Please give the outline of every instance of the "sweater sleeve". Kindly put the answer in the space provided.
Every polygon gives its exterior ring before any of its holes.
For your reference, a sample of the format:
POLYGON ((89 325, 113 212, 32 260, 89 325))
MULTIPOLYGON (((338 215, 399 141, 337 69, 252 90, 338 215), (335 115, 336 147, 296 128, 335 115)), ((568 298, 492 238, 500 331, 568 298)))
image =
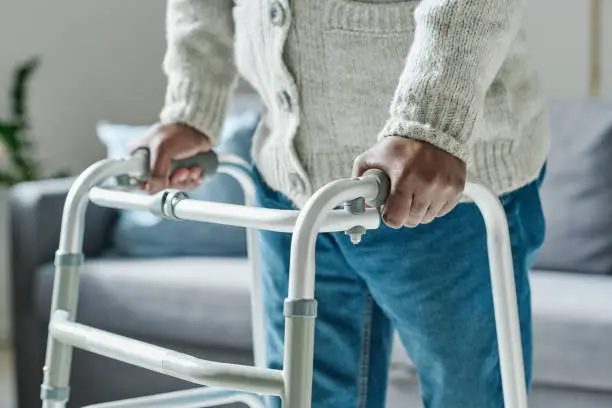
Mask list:
POLYGON ((199 130, 216 142, 226 113, 229 99, 236 76, 233 54, 234 27, 232 14, 233 0, 169 0, 167 4, 166 27, 167 50, 163 62, 163 69, 167 79, 165 103, 160 115, 160 123, 184 123, 199 130))
POLYGON ((521 25, 525 0, 422 0, 415 11, 415 28, 414 39, 390 109, 390 118, 378 137, 399 136, 428 142, 465 161, 469 161, 468 143, 477 122, 481 120, 485 95, 502 64, 513 41, 518 34, 521 25))

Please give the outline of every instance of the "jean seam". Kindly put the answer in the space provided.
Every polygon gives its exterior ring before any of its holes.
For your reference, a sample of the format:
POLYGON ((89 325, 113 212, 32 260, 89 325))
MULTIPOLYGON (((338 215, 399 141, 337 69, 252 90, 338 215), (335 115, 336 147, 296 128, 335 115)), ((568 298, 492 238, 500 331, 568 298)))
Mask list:
POLYGON ((373 299, 369 292, 366 296, 364 304, 364 315, 361 345, 361 350, 359 374, 358 394, 357 405, 358 408, 366 408, 367 404, 369 368, 370 360, 371 332, 373 308, 373 299))

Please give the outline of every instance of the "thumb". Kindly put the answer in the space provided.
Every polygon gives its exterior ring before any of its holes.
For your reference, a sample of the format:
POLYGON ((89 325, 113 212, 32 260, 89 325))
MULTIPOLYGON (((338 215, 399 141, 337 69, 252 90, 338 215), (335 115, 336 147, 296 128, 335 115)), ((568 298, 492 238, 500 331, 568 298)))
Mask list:
POLYGON ((353 178, 360 177, 364 172, 370 168, 368 164, 367 156, 367 152, 365 152, 361 154, 353 161, 352 176, 353 178))
POLYGON ((171 166, 171 162, 173 158, 173 153, 168 143, 161 142, 156 149, 152 149, 152 158, 151 156, 152 163, 150 177, 147 186, 147 191, 151 194, 156 193, 164 189, 169 188, 169 179, 171 166))

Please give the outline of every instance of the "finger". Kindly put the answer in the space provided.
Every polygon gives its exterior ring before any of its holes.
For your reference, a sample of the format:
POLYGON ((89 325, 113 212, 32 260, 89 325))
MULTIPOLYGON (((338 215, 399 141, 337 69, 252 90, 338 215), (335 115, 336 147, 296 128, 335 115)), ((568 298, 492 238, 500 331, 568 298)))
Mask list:
POLYGON ((173 153, 170 148, 162 143, 158 148, 155 155, 148 183, 148 187, 147 190, 151 193, 155 193, 170 187, 170 170, 173 153))
POLYGON ((422 221, 426 214, 430 206, 429 200, 423 197, 422 194, 415 193, 414 197, 412 199, 408 217, 405 225, 409 227, 415 227, 419 225, 422 221))
POLYGON ((203 177, 202 170, 200 167, 194 166, 189 169, 189 178, 194 181, 196 181, 203 177))
POLYGON ((412 192, 404 190, 392 186, 391 192, 383 208, 382 214, 382 218, 386 225, 397 230, 405 224, 408 217, 412 201, 412 192))
POLYGON ((421 224, 427 224, 431 223, 434 219, 438 217, 442 209, 446 204, 446 200, 440 199, 432 202, 429 207, 426 213, 421 222, 421 224))
POLYGON ((177 188, 177 186, 182 185, 187 182, 190 178, 190 171, 187 169, 177 169, 170 177, 170 181, 169 185, 174 188, 177 188))
POLYGON ((446 215, 452 211, 457 205, 459 201, 459 196, 456 197, 450 200, 443 206, 439 212, 438 218, 446 215))
POLYGON ((367 164, 366 155, 367 154, 363 153, 356 158, 353 163, 352 173, 352 177, 355 178, 355 177, 359 177, 368 169, 367 164))

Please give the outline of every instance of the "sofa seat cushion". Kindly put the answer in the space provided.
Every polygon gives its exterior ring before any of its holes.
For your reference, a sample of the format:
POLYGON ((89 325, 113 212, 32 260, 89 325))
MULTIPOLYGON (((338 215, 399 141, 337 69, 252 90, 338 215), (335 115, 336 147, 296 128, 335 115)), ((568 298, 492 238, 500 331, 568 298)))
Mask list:
POLYGON ((536 271, 531 274, 534 323, 534 376, 536 380, 557 385, 583 386, 588 388, 612 391, 612 278, 608 276, 536 271))
MULTIPOLYGON (((136 338, 188 345, 251 350, 250 287, 251 280, 249 262, 244 258, 203 258, 199 257, 146 260, 126 260, 114 259, 88 260, 82 270, 79 297, 78 321, 101 329, 136 338)), ((52 290, 53 268, 50 264, 38 270, 35 287, 35 305, 37 313, 44 322, 48 321, 52 290)))

